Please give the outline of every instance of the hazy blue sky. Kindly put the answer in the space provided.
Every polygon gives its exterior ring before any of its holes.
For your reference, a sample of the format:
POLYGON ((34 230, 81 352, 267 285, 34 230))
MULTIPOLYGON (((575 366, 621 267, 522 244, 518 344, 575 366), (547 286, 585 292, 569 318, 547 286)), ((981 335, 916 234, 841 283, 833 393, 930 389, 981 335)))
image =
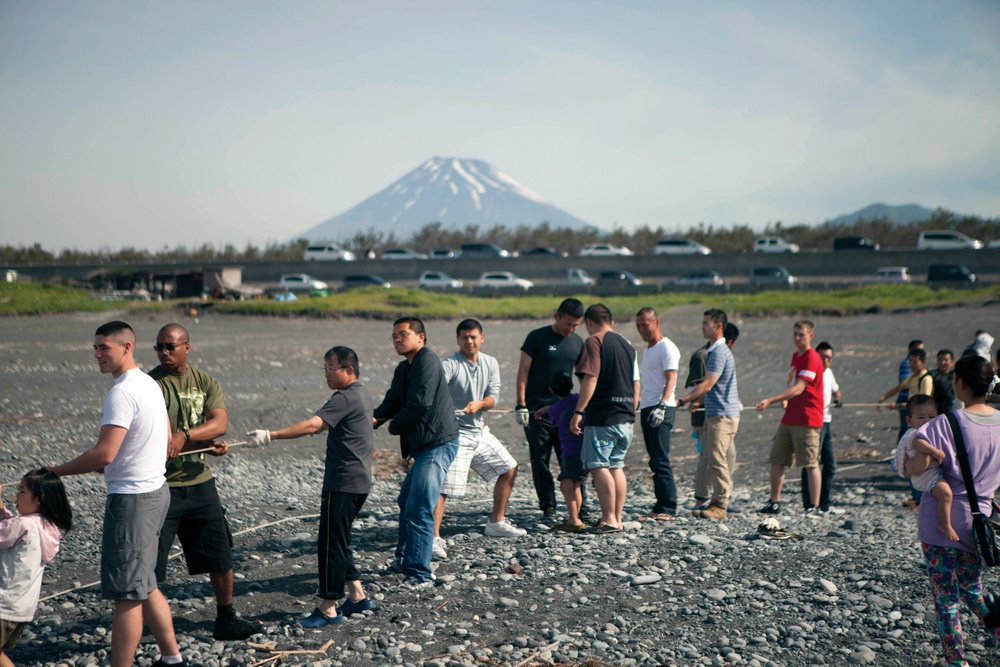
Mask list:
POLYGON ((83 248, 281 241, 347 209, 435 155, 484 159, 571 214, 603 227, 646 224, 683 228, 698 223, 818 222, 877 201, 919 204, 993 217, 1000 213, 1000 3, 980 2, 588 2, 584 1, 420 2, 73 2, 0 2, 0 243, 83 248))

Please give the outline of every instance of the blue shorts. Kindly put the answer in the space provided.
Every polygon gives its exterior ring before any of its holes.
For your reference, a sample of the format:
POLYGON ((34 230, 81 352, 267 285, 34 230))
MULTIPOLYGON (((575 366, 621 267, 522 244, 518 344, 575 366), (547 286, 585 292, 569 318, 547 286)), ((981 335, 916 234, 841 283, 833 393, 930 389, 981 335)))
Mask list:
POLYGON ((632 438, 633 425, 629 422, 608 426, 584 426, 583 443, 581 451, 581 459, 584 468, 588 470, 599 468, 621 469, 624 465, 624 459, 632 438))

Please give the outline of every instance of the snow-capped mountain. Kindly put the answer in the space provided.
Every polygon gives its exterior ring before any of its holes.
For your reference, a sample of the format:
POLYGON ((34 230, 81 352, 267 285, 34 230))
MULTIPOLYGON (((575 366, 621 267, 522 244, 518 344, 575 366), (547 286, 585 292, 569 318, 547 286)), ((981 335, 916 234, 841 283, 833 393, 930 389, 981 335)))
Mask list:
POLYGON ((484 161, 465 159, 434 157, 382 190, 352 208, 296 236, 312 240, 342 239, 366 228, 393 232, 403 239, 430 222, 440 222, 444 228, 459 229, 471 224, 482 227, 532 225, 548 221, 552 227, 579 229, 592 225, 548 203, 539 195, 484 161))

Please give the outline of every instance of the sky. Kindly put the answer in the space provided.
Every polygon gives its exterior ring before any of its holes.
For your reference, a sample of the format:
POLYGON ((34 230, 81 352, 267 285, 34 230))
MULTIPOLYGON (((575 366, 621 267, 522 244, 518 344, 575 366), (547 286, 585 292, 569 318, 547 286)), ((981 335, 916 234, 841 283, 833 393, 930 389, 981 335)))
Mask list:
POLYGON ((916 3, 909 0, 810 2, 529 1, 311 2, 232 1, 151 3, 116 0, 26 2, 0 2, 0 245, 41 245, 48 250, 279 243, 357 204, 435 155, 485 160, 566 211, 601 228, 647 226, 683 230, 702 222, 716 226, 817 223, 877 202, 920 205, 1000 218, 1000 5, 992 0, 916 3))

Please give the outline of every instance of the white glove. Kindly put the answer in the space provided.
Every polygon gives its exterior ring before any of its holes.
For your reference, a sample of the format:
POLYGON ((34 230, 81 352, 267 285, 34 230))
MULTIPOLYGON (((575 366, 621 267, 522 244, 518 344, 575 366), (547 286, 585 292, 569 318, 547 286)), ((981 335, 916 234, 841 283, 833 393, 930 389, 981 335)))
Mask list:
POLYGON ((667 405, 661 402, 650 411, 647 417, 647 423, 649 427, 655 429, 662 425, 664 421, 667 405))
POLYGON ((519 424, 523 427, 528 427, 530 418, 530 414, 526 406, 520 405, 515 407, 515 418, 519 424))
POLYGON ((269 444, 271 440, 269 431, 267 430, 258 429, 246 433, 249 440, 248 444, 255 446, 261 446, 269 444))

